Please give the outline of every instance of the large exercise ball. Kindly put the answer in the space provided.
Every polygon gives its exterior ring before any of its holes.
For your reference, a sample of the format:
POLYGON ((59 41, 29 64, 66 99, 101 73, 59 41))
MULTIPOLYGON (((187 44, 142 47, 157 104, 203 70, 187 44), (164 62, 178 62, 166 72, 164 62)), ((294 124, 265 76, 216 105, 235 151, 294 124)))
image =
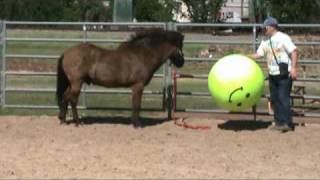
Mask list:
POLYGON ((239 54, 234 54, 225 56, 217 61, 213 66, 210 71, 208 77, 208 87, 211 94, 215 103, 220 107, 232 111, 242 111, 257 104, 260 99, 264 89, 264 76, 263 72, 258 64, 253 60, 246 56, 239 54))

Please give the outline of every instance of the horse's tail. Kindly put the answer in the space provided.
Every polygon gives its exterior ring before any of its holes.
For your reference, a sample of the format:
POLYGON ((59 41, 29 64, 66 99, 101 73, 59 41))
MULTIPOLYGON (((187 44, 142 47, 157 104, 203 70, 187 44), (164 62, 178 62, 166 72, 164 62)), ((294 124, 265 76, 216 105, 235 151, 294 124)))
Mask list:
POLYGON ((64 93, 69 85, 70 83, 65 72, 63 68, 63 63, 64 55, 62 54, 59 59, 58 61, 57 72, 57 77, 56 94, 57 102, 59 106, 60 107, 62 103, 63 99, 64 93))

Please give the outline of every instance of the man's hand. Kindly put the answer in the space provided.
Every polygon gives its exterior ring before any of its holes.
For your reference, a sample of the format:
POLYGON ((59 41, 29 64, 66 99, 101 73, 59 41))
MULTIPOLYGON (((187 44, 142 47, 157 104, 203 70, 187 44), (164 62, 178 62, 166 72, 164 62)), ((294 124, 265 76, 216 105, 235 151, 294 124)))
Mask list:
POLYGON ((292 67, 290 72, 290 76, 292 80, 296 80, 297 78, 297 69, 293 67, 292 67))

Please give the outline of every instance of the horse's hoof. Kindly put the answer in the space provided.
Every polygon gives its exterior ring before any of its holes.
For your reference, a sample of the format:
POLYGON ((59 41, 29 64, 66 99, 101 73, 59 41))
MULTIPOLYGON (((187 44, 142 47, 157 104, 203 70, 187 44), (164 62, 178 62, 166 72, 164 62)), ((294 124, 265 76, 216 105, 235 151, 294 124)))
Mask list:
POLYGON ((63 113, 59 113, 58 118, 60 121, 65 121, 66 117, 63 113))
POLYGON ((84 124, 81 120, 80 122, 76 122, 75 125, 77 127, 82 126, 84 124))
POLYGON ((138 129, 143 128, 143 125, 140 123, 134 123, 133 125, 135 129, 138 129))
POLYGON ((60 120, 60 125, 62 125, 67 124, 65 120, 60 120))

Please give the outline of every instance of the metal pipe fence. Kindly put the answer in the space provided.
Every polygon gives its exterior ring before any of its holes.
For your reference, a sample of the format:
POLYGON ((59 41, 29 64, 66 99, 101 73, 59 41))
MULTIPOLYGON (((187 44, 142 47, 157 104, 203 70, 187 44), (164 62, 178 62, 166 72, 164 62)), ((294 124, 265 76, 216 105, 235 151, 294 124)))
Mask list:
MULTIPOLYGON (((29 71, 13 71, 7 69, 7 62, 13 59, 19 62, 27 59, 38 60, 44 60, 48 62, 54 62, 59 58, 60 54, 42 53, 25 53, 9 51, 10 44, 19 43, 45 43, 49 44, 54 43, 74 43, 87 42, 103 44, 117 44, 125 41, 124 37, 122 39, 111 37, 107 38, 96 38, 90 37, 90 33, 95 31, 91 30, 94 26, 106 28, 109 31, 115 32, 126 31, 133 31, 140 28, 158 28, 170 30, 175 30, 183 32, 183 28, 232 28, 244 28, 250 31, 248 38, 239 40, 234 38, 220 39, 187 39, 184 41, 185 45, 221 45, 249 47, 254 52, 260 43, 258 36, 258 29, 261 24, 229 24, 185 23, 142 23, 80 22, 31 22, 9 21, 1 21, 1 31, 0 42, 2 50, 0 66, 1 70, 0 85, 0 90, 1 106, 8 108, 44 108, 42 109, 58 108, 54 105, 32 104, 28 105, 18 104, 12 104, 7 102, 7 93, 51 93, 55 92, 55 88, 10 87, 7 83, 8 78, 13 76, 24 77, 36 76, 41 77, 55 77, 57 73, 44 71, 39 72, 29 71), (55 28, 62 30, 66 27, 76 31, 81 36, 72 38, 68 37, 13 37, 7 34, 9 30, 18 28, 20 26, 27 27, 48 29, 55 28)), ((154 90, 145 90, 143 94, 162 96, 162 106, 159 110, 167 110, 170 118, 173 108, 174 97, 188 96, 195 97, 210 97, 209 92, 179 90, 179 86, 177 92, 173 92, 173 79, 187 78, 207 80, 207 74, 190 74, 178 73, 175 76, 172 72, 173 67, 170 63, 166 63, 163 67, 163 72, 155 75, 155 78, 162 79, 163 85, 160 89, 154 90)), ((87 94, 131 94, 129 90, 112 90, 89 89, 86 85, 82 90, 82 98, 83 102, 79 107, 82 109, 93 109, 87 106, 87 94)), ((203 57, 185 56, 187 67, 189 63, 214 63, 219 59, 216 57, 203 57)), ((280 24, 280 27, 287 28, 320 28, 320 24, 280 24)), ((195 108, 177 108, 178 111, 203 112, 227 112, 226 110, 195 108)), ((320 77, 310 77, 305 76, 297 78, 297 82, 320 83, 320 77)), ((320 65, 320 60, 314 59, 303 59, 299 61, 299 65, 306 65, 315 66, 320 65)), ((320 41, 295 41, 296 46, 320 46, 320 41)), ((300 98, 315 100, 319 100, 320 96, 309 94, 302 94, 300 98)), ((126 108, 116 107, 110 109, 128 109, 126 108)), ((257 63, 265 63, 261 59, 257 63)), ((267 93, 262 97, 267 99, 267 93)))
MULTIPOLYGON (((8 51, 6 45, 13 43, 44 43, 48 44, 53 43, 78 43, 85 42, 107 44, 118 44, 127 40, 126 39, 100 38, 90 38, 88 35, 90 30, 89 26, 103 26, 107 28, 111 26, 123 26, 126 31, 130 32, 137 28, 157 28, 166 29, 166 23, 98 23, 76 22, 31 22, 9 21, 3 21, 1 37, 2 46, 1 67, 1 105, 6 108, 36 108, 45 109, 58 108, 54 105, 45 105, 34 102, 34 104, 21 104, 17 103, 13 104, 7 102, 7 93, 53 93, 57 90, 53 88, 37 88, 33 87, 29 88, 21 87, 10 87, 7 83, 9 77, 54 77, 56 76, 56 72, 16 71, 8 70, 7 65, 6 67, 7 62, 13 59, 16 61, 22 62, 28 59, 46 61, 54 62, 59 58, 59 54, 51 55, 53 54, 45 54, 32 52, 27 54, 23 53, 17 53, 10 51, 8 51), (32 26, 32 29, 38 29, 48 25, 57 27, 62 26, 67 26, 72 29, 76 29, 82 34, 82 38, 75 38, 29 37, 12 37, 6 33, 10 30, 10 26, 17 28, 18 24, 24 26, 23 29, 27 26, 32 26)), ((98 89, 89 89, 84 85, 81 96, 83 103, 78 107, 81 109, 93 109, 87 105, 87 94, 115 94, 130 95, 132 91, 121 89, 106 89, 102 90, 98 89)), ((162 97, 165 93, 163 89, 158 90, 144 90, 144 95, 154 95, 162 97)), ((166 77, 163 72, 161 72, 154 75, 154 78, 162 79, 164 86, 166 82, 166 77)), ((157 109, 159 110, 163 110, 163 105, 157 109)), ((59 28, 60 30, 64 28, 59 28)))

